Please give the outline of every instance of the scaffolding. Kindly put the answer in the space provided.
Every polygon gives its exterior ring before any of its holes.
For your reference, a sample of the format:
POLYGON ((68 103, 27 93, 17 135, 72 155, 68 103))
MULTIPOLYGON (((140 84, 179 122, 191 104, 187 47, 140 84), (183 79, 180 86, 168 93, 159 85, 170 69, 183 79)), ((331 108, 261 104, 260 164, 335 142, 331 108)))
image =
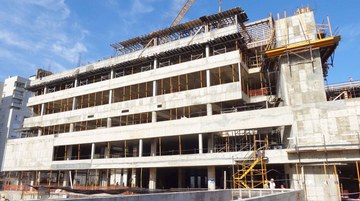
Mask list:
POLYGON ((267 172, 266 163, 267 159, 265 155, 265 151, 268 147, 268 143, 266 139, 264 140, 256 139, 256 135, 254 135, 253 145, 249 145, 250 149, 244 157, 240 158, 234 158, 233 177, 232 175, 233 181, 233 188, 254 188, 265 187, 267 183, 267 172))

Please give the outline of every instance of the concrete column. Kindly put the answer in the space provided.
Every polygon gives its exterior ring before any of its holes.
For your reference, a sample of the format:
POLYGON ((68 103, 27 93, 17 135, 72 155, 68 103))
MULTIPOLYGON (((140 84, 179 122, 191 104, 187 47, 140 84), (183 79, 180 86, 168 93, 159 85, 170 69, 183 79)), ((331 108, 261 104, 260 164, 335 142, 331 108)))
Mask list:
MULTIPOLYGON (((76 97, 73 97, 72 108, 72 110, 75 110, 76 108, 76 97)), ((78 79, 76 78, 74 82, 74 87, 77 87, 78 85, 78 79)))
POLYGON ((210 80, 211 82, 210 78, 211 80, 210 74, 210 70, 206 70, 206 86, 209 87, 210 87, 210 82, 211 84, 210 80))
POLYGON ((77 87, 78 85, 78 81, 77 77, 74 81, 74 87, 77 87))
POLYGON ((206 107, 207 105, 207 116, 213 115, 212 114, 212 107, 211 103, 207 103, 206 107))
POLYGON ((113 96, 113 91, 111 88, 109 91, 109 101, 108 99, 109 104, 112 104, 113 96))
POLYGON ((36 173, 36 184, 39 185, 40 185, 40 181, 41 173, 42 172, 38 171, 36 173))
POLYGON ((150 168, 149 183, 149 189, 156 189, 156 182, 157 172, 156 168, 150 168))
POLYGON ((154 110, 152 113, 152 121, 153 123, 157 122, 156 112, 154 110))
POLYGON ((157 146, 157 139, 152 139, 151 146, 151 154, 149 155, 153 156, 156 156, 157 146))
MULTIPOLYGON (((34 186, 35 178, 36 173, 34 172, 29 173, 31 174, 30 183, 31 186, 34 186)), ((30 192, 34 190, 32 189, 34 188, 30 187, 30 192)))
POLYGON ((136 157, 138 156, 138 148, 139 147, 135 146, 133 148, 133 155, 131 156, 136 157))
POLYGON ((42 129, 38 129, 38 136, 41 136, 42 134, 42 129))
POLYGON ((119 186, 121 185, 121 169, 112 169, 110 172, 110 185, 114 185, 119 186))
POLYGON ((111 123, 112 123, 110 116, 108 119, 107 117, 107 128, 110 128, 111 127, 111 123))
POLYGON ((123 186, 128 186, 127 180, 128 176, 128 170, 125 168, 124 170, 123 168, 122 181, 123 186))
POLYGON ((45 104, 43 102, 41 105, 41 116, 45 114, 45 104))
POLYGON ((114 70, 115 69, 111 68, 110 75, 110 79, 113 79, 114 75, 114 70))
POLYGON ((95 147, 95 143, 92 143, 91 150, 91 159, 94 159, 95 147))
POLYGON ((202 154, 203 152, 203 141, 202 134, 198 134, 199 149, 199 154, 202 154))
POLYGON ((74 130, 74 123, 70 123, 69 132, 73 132, 74 130))
MULTIPOLYGON (((156 96, 156 88, 157 90, 156 85, 156 81, 153 81, 153 96, 156 96)), ((156 57, 154 60, 154 67, 152 68, 157 69, 158 67, 158 60, 156 57)))
POLYGON ((209 136, 208 141, 208 153, 213 153, 214 145, 214 135, 212 132, 209 136))
POLYGON ((154 58, 154 69, 157 69, 158 67, 158 59, 156 58, 154 58))
POLYGON ((65 187, 69 185, 70 178, 69 173, 69 171, 65 171, 63 181, 63 186, 65 187))
POLYGON ((136 169, 134 168, 132 169, 131 178, 131 187, 134 187, 132 188, 136 187, 136 169))
POLYGON ((209 168, 208 166, 207 172, 208 176, 207 174, 208 180, 208 189, 211 190, 215 190, 215 166, 210 166, 209 168))
POLYGON ((71 160, 72 152, 72 145, 68 145, 67 148, 67 157, 66 155, 67 160, 71 160))
POLYGON ((141 139, 139 139, 139 157, 142 157, 143 151, 143 140, 141 139))
POLYGON ((72 108, 72 110, 75 110, 76 108, 76 97, 73 97, 72 108))
POLYGON ((44 94, 47 94, 47 91, 48 89, 46 85, 44 88, 44 94))
POLYGON ((108 154, 109 150, 110 149, 106 146, 104 150, 104 155, 105 157, 103 158, 109 158, 110 155, 108 154))
POLYGON ((210 48, 208 44, 207 44, 205 48, 206 57, 207 59, 210 55, 210 48))
POLYGON ((156 89, 157 86, 156 81, 153 81, 153 96, 156 96, 156 92, 157 88, 156 89))
POLYGON ((183 169, 182 168, 178 168, 178 188, 184 188, 183 183, 184 185, 183 181, 184 181, 183 173, 183 169))

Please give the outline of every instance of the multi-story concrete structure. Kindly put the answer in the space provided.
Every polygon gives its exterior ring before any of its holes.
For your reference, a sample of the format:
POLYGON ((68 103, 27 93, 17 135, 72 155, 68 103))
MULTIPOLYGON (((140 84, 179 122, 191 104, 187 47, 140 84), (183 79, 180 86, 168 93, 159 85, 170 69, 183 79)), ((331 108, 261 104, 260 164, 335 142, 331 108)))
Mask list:
MULTIPOLYGON (((340 183, 346 178, 356 178, 356 161, 360 161, 359 145, 360 102, 357 98, 328 101, 323 81, 328 69, 328 61, 341 37, 332 35, 329 23, 319 26, 315 24, 313 12, 308 9, 298 10, 294 16, 273 20, 272 17, 245 24, 247 14, 239 7, 224 12, 200 18, 189 22, 112 45, 119 55, 102 61, 31 81, 29 89, 35 93, 35 97, 30 98, 28 105, 33 111, 32 117, 25 119, 24 128, 34 137, 7 141, 4 169, 8 177, 17 178, 17 186, 26 183, 45 185, 61 185, 79 187, 136 186, 148 188, 211 188, 264 186, 266 178, 275 178, 278 187, 305 189, 308 200, 338 200, 340 196, 340 183), (260 174, 255 176, 255 171, 261 163, 260 174)), ((349 180, 342 188, 354 192, 358 186, 349 180)))
POLYGON ((7 139, 20 138, 21 133, 17 130, 23 127, 23 122, 24 118, 30 117, 31 113, 27 105, 28 98, 30 97, 31 93, 26 91, 25 87, 29 84, 29 79, 24 78, 17 76, 7 78, 1 86, 2 86, 0 90, 1 94, 0 113, 0 171, 2 168, 2 162, 5 145, 7 139))

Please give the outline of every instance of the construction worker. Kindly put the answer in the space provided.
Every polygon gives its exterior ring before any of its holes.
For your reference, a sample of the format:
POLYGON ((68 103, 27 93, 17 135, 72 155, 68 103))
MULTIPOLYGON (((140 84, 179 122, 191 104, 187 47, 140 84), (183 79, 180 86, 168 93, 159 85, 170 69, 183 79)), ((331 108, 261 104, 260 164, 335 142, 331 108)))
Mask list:
POLYGON ((270 189, 275 189, 276 187, 276 185, 273 178, 271 178, 270 182, 269 180, 269 185, 270 189))

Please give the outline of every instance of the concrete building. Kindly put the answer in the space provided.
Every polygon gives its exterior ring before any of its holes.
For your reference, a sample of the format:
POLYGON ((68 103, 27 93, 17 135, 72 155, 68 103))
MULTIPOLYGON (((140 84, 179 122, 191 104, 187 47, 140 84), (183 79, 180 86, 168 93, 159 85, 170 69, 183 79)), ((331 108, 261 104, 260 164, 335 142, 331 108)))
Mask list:
POLYGON ((339 200, 342 192, 358 192, 359 172, 356 168, 360 159, 359 146, 360 103, 358 89, 350 96, 331 97, 341 89, 326 92, 324 82, 332 55, 341 37, 332 34, 329 22, 319 25, 315 23, 313 12, 308 8, 300 9, 291 17, 268 18, 248 23, 246 13, 239 7, 216 14, 207 16, 169 28, 114 44, 117 56, 91 64, 31 81, 28 89, 34 92, 35 96, 29 99, 28 105, 34 114, 25 120, 24 127, 32 137, 8 140, 6 148, 4 167, 8 178, 16 178, 7 186, 27 184, 71 186, 75 188, 103 188, 111 186, 154 188, 212 188, 267 187, 267 179, 274 178, 277 187, 303 189, 308 200, 339 200))
POLYGON ((10 77, 6 79, 0 88, 1 95, 0 112, 0 170, 2 170, 3 154, 5 147, 6 140, 9 139, 20 138, 21 132, 16 131, 23 126, 23 119, 31 116, 30 110, 27 106, 28 99, 32 93, 26 91, 25 87, 29 84, 29 79, 24 78, 17 76, 14 77, 10 77))

